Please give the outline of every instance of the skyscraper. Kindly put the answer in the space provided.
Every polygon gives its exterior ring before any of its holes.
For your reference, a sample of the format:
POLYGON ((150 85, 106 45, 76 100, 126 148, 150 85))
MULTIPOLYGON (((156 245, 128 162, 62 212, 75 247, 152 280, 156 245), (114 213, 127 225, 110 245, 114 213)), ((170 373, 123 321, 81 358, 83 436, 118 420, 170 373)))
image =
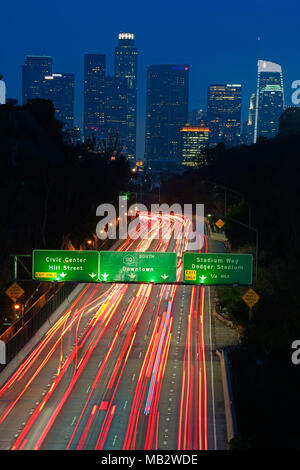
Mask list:
POLYGON ((241 120, 241 100, 242 86, 239 84, 225 84, 223 85, 210 85, 208 89, 208 101, 207 114, 208 124, 211 131, 210 138, 210 145, 216 145, 222 142, 231 146, 239 143, 241 120))
POLYGON ((148 68, 147 77, 146 129, 146 139, 145 152, 146 164, 148 168, 155 169, 162 171, 166 168, 181 164, 181 138, 180 131, 181 127, 185 125, 188 119, 188 102, 189 80, 189 66, 185 64, 183 65, 153 65, 148 68))
POLYGON ((193 109, 194 110, 189 111, 188 116, 188 123, 194 126, 200 126, 198 125, 205 126, 206 121, 207 117, 207 113, 202 109, 197 110, 193 109))
POLYGON ((256 105, 254 137, 254 142, 256 142, 258 137, 273 138, 278 132, 279 119, 284 109, 284 95, 282 69, 281 66, 275 63, 262 60, 258 60, 258 77, 257 82, 256 105))
POLYGON ((255 118, 256 98, 256 94, 252 92, 250 99, 249 110, 246 136, 247 144, 249 145, 253 143, 254 142, 254 138, 255 118))
POLYGON ((103 139, 105 135, 104 109, 105 107, 105 83, 106 63, 106 59, 105 55, 99 54, 85 54, 84 57, 84 139, 89 138, 93 133, 98 141, 99 140, 103 139))
POLYGON ((133 33, 120 33, 118 37, 118 45, 115 49, 115 77, 125 78, 127 86, 126 101, 127 99, 127 110, 126 119, 128 128, 127 132, 127 136, 125 144, 125 153, 127 154, 129 161, 133 162, 136 158, 136 118, 137 96, 137 57, 138 53, 135 44, 135 38, 133 33))
POLYGON ((119 137, 119 140, 123 147, 123 152, 126 153, 126 148, 128 135, 127 110, 127 83, 126 78, 120 77, 115 77, 107 76, 105 79, 105 104, 104 108, 105 134, 105 138, 109 138, 110 136, 119 137))
POLYGON ((203 126, 199 125, 195 126, 187 124, 181 128, 180 132, 182 137, 182 164, 187 167, 196 167, 207 163, 206 158, 205 150, 208 145, 209 141, 209 129, 207 126, 203 126))
POLYGON ((45 81, 44 77, 47 76, 52 75, 52 57, 46 56, 26 56, 24 64, 22 68, 22 103, 25 105, 28 99, 41 98, 45 98, 45 81))
POLYGON ((5 83, 2 79, 2 75, 0 75, 0 105, 1 105, 6 103, 6 87, 5 83))
POLYGON ((68 73, 62 74, 54 74, 45 76, 45 98, 50 99, 54 105, 55 109, 55 114, 56 118, 64 123, 66 130, 71 130, 74 126, 74 74, 68 73))

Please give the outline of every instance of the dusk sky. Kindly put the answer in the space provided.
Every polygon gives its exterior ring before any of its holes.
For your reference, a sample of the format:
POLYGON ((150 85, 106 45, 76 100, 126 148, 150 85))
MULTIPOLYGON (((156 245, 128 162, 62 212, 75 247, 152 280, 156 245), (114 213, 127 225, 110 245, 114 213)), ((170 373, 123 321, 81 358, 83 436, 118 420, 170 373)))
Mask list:
POLYGON ((226 2, 217 0, 213 2, 193 0, 187 2, 176 0, 134 0, 107 2, 91 0, 84 2, 54 0, 48 2, 34 1, 24 1, 7 2, 1 6, 1 17, 2 47, 0 53, 0 71, 6 81, 8 98, 16 97, 21 104, 21 68, 26 54, 53 56, 54 72, 75 72, 75 123, 82 126, 83 92, 83 53, 104 53, 107 57, 107 74, 113 74, 114 49, 117 44, 117 36, 120 31, 135 33, 139 53, 138 100, 138 122, 137 133, 138 157, 143 157, 144 145, 146 70, 149 65, 167 63, 188 63, 190 67, 190 109, 206 108, 207 85, 214 83, 241 83, 243 87, 243 121, 247 118, 249 98, 256 85, 256 66, 258 51, 257 36, 261 36, 259 57, 282 64, 285 90, 285 104, 291 105, 291 83, 295 80, 300 80, 299 53, 300 8, 298 0, 291 0, 287 2, 253 0, 246 3, 237 0, 226 2))

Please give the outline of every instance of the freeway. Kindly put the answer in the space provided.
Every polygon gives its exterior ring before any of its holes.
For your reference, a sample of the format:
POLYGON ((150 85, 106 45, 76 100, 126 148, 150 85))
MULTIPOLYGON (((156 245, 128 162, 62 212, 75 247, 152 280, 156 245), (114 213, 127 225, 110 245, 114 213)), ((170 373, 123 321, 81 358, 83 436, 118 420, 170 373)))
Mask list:
MULTIPOLYGON (((122 449, 126 450, 139 449, 201 450, 226 448, 226 433, 222 387, 214 350, 212 314, 212 295, 209 287, 181 285, 129 284, 86 284, 73 302, 63 313, 0 389, 0 448, 16 450, 71 449, 122 449)), ((146 225, 151 228, 150 237, 134 240, 129 238, 119 245, 118 251, 175 251, 178 255, 177 276, 179 280, 182 268, 181 254, 188 249, 188 234, 192 227, 191 222, 179 216, 164 216, 152 217, 146 225), (162 234, 165 228, 171 230, 171 237, 166 240, 162 234), (182 236, 177 239, 174 235, 179 228, 183 229, 182 236)), ((212 252, 221 250, 223 246, 205 236, 199 242, 199 251, 212 252)))

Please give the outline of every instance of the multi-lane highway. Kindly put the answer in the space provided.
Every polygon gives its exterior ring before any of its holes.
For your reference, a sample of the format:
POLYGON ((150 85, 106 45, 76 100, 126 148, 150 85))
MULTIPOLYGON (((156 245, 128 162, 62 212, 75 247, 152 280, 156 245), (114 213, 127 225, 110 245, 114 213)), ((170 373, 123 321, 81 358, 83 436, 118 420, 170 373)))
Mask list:
MULTIPOLYGON (((63 313, 0 389, 0 449, 147 449, 226 449, 226 433, 222 387, 219 366, 215 353, 214 335, 212 317, 212 296, 209 287, 183 285, 125 284, 86 284, 72 303, 63 313)), ((172 216, 171 232, 183 226, 183 236, 178 239, 172 235, 169 241, 160 236, 168 217, 152 217, 150 235, 147 239, 125 240, 117 249, 123 251, 175 251, 178 255, 177 275, 180 279, 182 267, 181 255, 188 247, 187 233, 192 229, 190 221, 172 216)), ((205 235, 200 250, 214 252, 221 249, 205 235)))

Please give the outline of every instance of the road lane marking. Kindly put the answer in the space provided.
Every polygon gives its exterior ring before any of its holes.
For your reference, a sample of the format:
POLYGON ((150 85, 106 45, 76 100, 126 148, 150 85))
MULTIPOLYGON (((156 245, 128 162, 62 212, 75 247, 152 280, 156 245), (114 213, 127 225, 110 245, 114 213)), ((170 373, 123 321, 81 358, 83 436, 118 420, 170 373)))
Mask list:
POLYGON ((213 372, 214 374, 213 363, 212 340, 212 324, 211 317, 212 319, 211 312, 211 291, 209 286, 208 290, 209 294, 208 299, 209 297, 209 306, 210 326, 210 339, 211 349, 210 353, 211 365, 211 383, 212 391, 213 411, 213 419, 214 439, 214 449, 217 450, 216 426, 215 409, 214 387, 213 372))

